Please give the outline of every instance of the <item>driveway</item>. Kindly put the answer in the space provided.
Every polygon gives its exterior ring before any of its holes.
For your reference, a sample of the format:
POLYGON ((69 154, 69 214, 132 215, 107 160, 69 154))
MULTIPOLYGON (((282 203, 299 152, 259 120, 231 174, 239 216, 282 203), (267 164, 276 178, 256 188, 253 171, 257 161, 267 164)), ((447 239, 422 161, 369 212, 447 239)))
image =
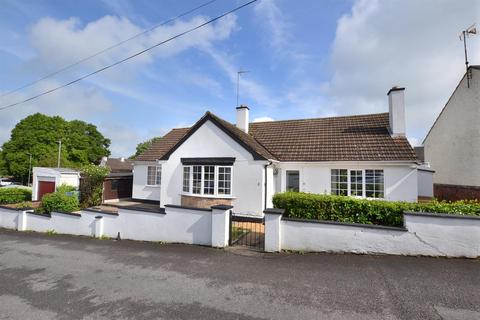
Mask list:
POLYGON ((370 319, 480 319, 480 260, 324 254, 247 254, 243 251, 219 250, 204 247, 128 241, 98 240, 81 237, 24 233, 0 229, 0 319, 370 319))

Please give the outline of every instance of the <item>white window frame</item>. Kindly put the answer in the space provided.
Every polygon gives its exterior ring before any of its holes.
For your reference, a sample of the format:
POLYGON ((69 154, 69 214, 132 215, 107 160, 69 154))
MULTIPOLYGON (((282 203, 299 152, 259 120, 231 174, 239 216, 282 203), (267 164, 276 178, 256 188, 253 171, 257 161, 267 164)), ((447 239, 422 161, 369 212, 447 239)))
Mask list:
POLYGON ((147 178, 146 185, 152 187, 157 187, 161 185, 161 180, 162 166, 160 165, 148 165, 147 168, 147 178), (150 168, 155 168, 155 176, 154 181, 155 179, 155 184, 149 184, 149 172, 150 168), (158 179, 160 179, 160 181, 157 182, 158 179))
POLYGON ((234 172, 233 166, 217 165, 213 165, 207 164, 205 165, 186 165, 182 166, 182 190, 181 194, 191 196, 215 198, 233 198, 233 170, 234 172), (230 194, 218 194, 218 183, 219 171, 218 173, 220 167, 225 168, 230 168, 230 194), (214 194, 205 194, 204 191, 205 166, 214 166, 214 194), (201 166, 201 174, 200 193, 193 193, 193 166, 201 166), (190 167, 189 184, 189 192, 183 191, 183 175, 184 171, 183 171, 185 167, 190 167))
MULTIPOLYGON (((349 168, 351 169, 343 168, 331 168, 330 171, 330 188, 332 184, 332 170, 347 170, 347 196, 356 198, 377 199, 385 199, 386 194, 385 191, 385 170, 383 169, 361 169, 349 168), (367 197, 366 194, 366 170, 381 171, 383 172, 383 197, 381 198, 371 197, 367 197), (352 195, 351 184, 351 171, 361 171, 362 173, 362 196, 360 196, 352 195)), ((335 194, 334 194, 332 189, 331 187, 330 192, 331 195, 337 195, 335 194)))

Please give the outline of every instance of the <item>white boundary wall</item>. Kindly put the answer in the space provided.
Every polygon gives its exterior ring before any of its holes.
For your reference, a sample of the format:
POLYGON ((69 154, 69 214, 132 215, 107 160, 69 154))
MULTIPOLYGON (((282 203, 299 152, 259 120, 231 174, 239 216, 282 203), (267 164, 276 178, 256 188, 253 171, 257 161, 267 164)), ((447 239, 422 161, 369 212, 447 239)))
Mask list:
POLYGON ((53 212, 49 214, 38 214, 31 211, 21 211, 0 207, 0 227, 25 231, 35 231, 40 232, 55 231, 56 233, 100 237, 104 236, 115 238, 120 232, 120 237, 124 239, 181 243, 204 245, 212 245, 216 247, 225 247, 228 243, 228 233, 230 206, 215 206, 210 209, 197 209, 172 206, 167 206, 164 213, 119 208, 118 214, 87 210, 83 210, 78 213, 67 213, 53 212))
POLYGON ((404 220, 405 228, 400 228, 353 224, 339 223, 328 221, 303 220, 280 218, 281 213, 269 211, 268 208, 265 212, 265 250, 272 252, 283 250, 291 250, 315 252, 338 252, 425 256, 468 257, 473 258, 480 257, 480 217, 443 214, 415 213, 404 213, 404 220))

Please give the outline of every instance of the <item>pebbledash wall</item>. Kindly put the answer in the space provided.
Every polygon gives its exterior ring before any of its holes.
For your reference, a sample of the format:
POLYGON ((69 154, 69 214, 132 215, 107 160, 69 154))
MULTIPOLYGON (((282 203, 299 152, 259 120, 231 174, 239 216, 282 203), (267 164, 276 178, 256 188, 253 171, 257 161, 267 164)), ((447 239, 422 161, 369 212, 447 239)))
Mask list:
POLYGON ((121 239, 127 239, 149 241, 156 241, 204 245, 218 247, 225 247, 228 243, 229 218, 231 206, 215 206, 210 209, 201 209, 187 208, 167 205, 164 212, 154 212, 119 208, 118 214, 89 210, 83 210, 77 213, 69 213, 53 212, 49 214, 39 214, 32 211, 15 210, 10 208, 0 207, 0 227, 22 231, 35 231, 40 232, 55 231, 56 233, 99 237, 105 236, 115 238, 120 233, 121 239))
POLYGON ((265 214, 265 250, 271 252, 283 250, 290 250, 314 252, 347 252, 351 253, 426 256, 466 257, 475 258, 480 256, 480 217, 448 214, 404 213, 404 227, 400 228, 369 225, 340 223, 328 221, 305 220, 286 218, 282 218, 283 210, 275 209, 266 209, 265 214))

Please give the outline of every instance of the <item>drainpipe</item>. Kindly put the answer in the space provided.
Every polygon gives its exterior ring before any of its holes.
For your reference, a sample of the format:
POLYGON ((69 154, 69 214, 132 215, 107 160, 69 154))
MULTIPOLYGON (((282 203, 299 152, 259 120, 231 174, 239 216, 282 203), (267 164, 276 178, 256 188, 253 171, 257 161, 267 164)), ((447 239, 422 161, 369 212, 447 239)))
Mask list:
POLYGON ((264 193, 265 191, 264 198, 264 209, 267 209, 267 177, 267 167, 273 163, 270 160, 269 163, 264 166, 265 174, 264 193))

